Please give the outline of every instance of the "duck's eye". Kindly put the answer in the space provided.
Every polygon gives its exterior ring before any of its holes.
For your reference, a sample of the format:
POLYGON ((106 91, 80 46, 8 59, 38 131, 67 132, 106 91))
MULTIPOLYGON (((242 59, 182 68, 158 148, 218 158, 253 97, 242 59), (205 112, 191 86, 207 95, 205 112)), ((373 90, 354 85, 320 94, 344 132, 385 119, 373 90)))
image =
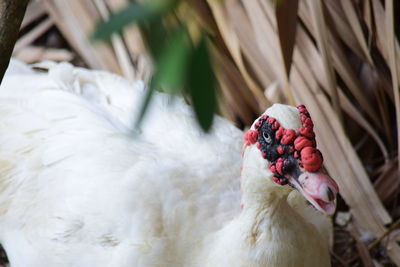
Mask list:
POLYGON ((263 132, 263 137, 265 141, 269 144, 271 144, 272 140, 272 139, 268 133, 267 132, 263 132))

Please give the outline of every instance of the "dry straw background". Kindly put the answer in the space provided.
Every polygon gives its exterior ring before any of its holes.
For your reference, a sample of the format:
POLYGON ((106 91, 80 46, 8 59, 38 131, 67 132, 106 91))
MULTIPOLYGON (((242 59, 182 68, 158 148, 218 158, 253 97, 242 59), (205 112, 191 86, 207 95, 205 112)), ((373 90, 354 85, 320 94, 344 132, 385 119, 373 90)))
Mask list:
MULTIPOLYGON (((400 50, 398 41, 400 6, 395 0, 299 0, 297 9, 295 0, 286 0, 279 9, 270 0, 188 0, 183 2, 175 12, 175 18, 186 22, 194 38, 202 28, 213 36, 210 46, 214 61, 214 69, 219 86, 218 99, 221 114, 239 126, 246 127, 264 110, 272 103, 279 102, 294 104, 304 103, 312 115, 316 128, 319 146, 325 157, 325 168, 340 185, 343 200, 339 204, 340 214, 336 216, 335 245, 332 253, 334 266, 400 266, 400 207, 398 199, 400 181, 398 163, 400 113, 399 80, 400 74, 400 50), (280 19, 286 22, 278 32, 277 23, 280 19), (294 43, 293 58, 288 57, 294 43)), ((95 43, 90 40, 97 23, 108 18, 111 13, 125 7, 129 0, 33 0, 29 5, 13 56, 29 63, 46 59, 71 62, 94 69, 101 69, 120 74, 128 78, 150 80, 152 65, 139 31, 134 25, 126 28, 121 35, 114 34, 110 43, 95 43)))

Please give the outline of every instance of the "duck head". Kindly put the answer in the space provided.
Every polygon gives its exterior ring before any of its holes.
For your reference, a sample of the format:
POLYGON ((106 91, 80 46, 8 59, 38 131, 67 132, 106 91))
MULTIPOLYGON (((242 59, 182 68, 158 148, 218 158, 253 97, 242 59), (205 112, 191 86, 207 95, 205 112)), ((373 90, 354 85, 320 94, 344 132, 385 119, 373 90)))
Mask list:
POLYGON ((326 174, 323 170, 323 158, 322 153, 318 150, 313 129, 314 125, 308 112, 304 105, 297 106, 297 108, 285 105, 275 104, 264 112, 253 124, 251 128, 244 134, 245 142, 245 146, 243 156, 243 165, 242 176, 246 175, 246 181, 242 182, 242 186, 251 191, 255 192, 261 187, 273 188, 274 192, 281 192, 284 196, 293 189, 297 190, 318 210, 324 213, 331 214, 335 211, 336 205, 336 195, 339 189, 335 181, 326 174))

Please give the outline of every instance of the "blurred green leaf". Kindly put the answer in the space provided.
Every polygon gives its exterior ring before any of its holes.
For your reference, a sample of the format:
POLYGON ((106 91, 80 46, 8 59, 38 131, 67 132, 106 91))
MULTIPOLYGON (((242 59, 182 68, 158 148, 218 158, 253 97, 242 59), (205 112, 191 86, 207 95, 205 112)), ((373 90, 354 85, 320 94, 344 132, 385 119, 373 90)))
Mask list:
POLYGON ((189 34, 186 25, 181 25, 172 32, 166 29, 163 23, 164 19, 168 14, 181 0, 148 0, 142 4, 136 3, 132 3, 126 8, 111 16, 109 20, 99 25, 94 35, 94 39, 109 39, 112 33, 120 31, 127 25, 131 23, 137 23, 140 27, 146 42, 155 62, 155 72, 145 96, 135 125, 136 129, 140 126, 155 90, 159 90, 167 93, 174 94, 181 93, 185 84, 192 102, 197 119, 204 131, 208 131, 211 127, 216 107, 215 79, 209 57, 205 37, 201 40, 197 47, 193 50, 189 34))
POLYGON ((105 40, 109 39, 112 33, 120 31, 126 26, 131 23, 138 23, 142 22, 146 20, 150 20, 160 15, 156 10, 154 10, 147 6, 139 4, 130 4, 128 7, 114 14, 110 17, 108 21, 103 22, 99 23, 93 36, 94 39, 105 40))
POLYGON ((186 75, 191 51, 190 38, 186 26, 182 25, 176 31, 173 35, 170 42, 166 45, 162 51, 159 59, 157 63, 156 72, 152 81, 151 87, 154 87, 154 89, 163 91, 169 93, 174 94, 178 93, 182 90, 186 75))
POLYGON ((99 23, 93 36, 94 39, 101 40, 106 40, 110 38, 111 34, 115 32, 119 32, 126 26, 132 23, 137 23, 150 22, 155 19, 160 18, 176 6, 176 4, 181 0, 149 0, 142 4, 136 3, 130 3, 127 7, 116 13, 111 16, 108 21, 103 22, 99 23))
POLYGON ((162 18, 158 18, 148 23, 141 25, 140 28, 142 34, 145 42, 150 54, 156 62, 159 59, 162 52, 167 43, 170 36, 170 32, 168 30, 162 22, 162 18))
POLYGON ((148 107, 154 90, 160 90, 172 94, 176 94, 181 92, 186 78, 189 60, 192 51, 191 48, 190 40, 186 26, 182 25, 174 33, 170 41, 163 49, 156 65, 156 71, 153 77, 149 88, 144 100, 136 123, 136 127, 139 126, 148 107))
POLYGON ((138 130, 146 112, 148 108, 152 97, 154 92, 154 88, 153 87, 149 87, 151 88, 148 88, 144 97, 142 101, 143 101, 141 107, 141 108, 136 119, 134 128, 136 129, 134 130, 138 130))
POLYGON ((204 131, 208 132, 211 127, 216 109, 216 96, 215 79, 206 43, 206 38, 203 38, 195 50, 189 67, 188 82, 187 87, 192 100, 192 104, 198 121, 204 131))

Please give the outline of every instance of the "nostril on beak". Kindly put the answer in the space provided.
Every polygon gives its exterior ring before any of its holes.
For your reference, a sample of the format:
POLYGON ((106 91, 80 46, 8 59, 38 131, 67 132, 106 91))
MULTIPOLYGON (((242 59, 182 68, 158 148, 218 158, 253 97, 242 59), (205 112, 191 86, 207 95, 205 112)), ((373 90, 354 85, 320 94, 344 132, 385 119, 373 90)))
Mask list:
POLYGON ((327 191, 327 195, 330 202, 334 200, 335 198, 335 194, 332 189, 328 186, 327 191))
POLYGON ((336 192, 331 186, 326 183, 323 183, 319 188, 319 196, 318 198, 326 202, 331 202, 335 200, 336 196, 336 192))

